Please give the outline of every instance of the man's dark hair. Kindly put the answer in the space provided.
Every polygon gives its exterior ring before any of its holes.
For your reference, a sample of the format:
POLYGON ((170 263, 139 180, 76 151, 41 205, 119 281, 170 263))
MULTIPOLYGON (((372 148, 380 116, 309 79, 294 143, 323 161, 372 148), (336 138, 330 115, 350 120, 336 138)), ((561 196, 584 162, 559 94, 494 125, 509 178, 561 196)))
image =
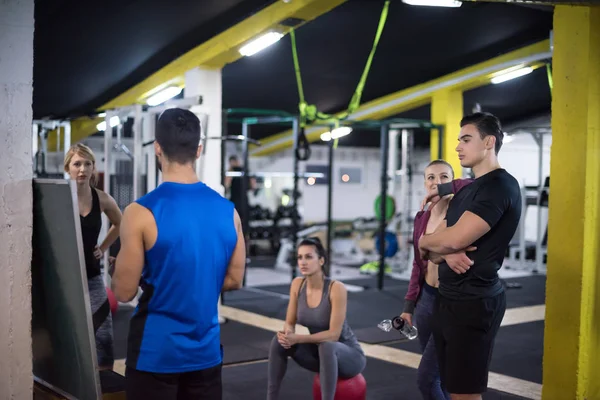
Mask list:
POLYGON ((238 157, 235 155, 231 155, 228 160, 230 162, 234 161, 238 161, 238 157))
POLYGON ((201 128, 199 119, 195 114, 188 110, 177 108, 172 108, 166 110, 160 115, 156 124, 155 134, 155 138, 169 161, 181 164, 193 163, 195 161, 197 152, 201 137, 201 128))
POLYGON ((495 147, 495 153, 498 154, 502 146, 503 142, 504 134, 501 127, 501 124, 498 118, 492 114, 484 112, 478 112, 464 117, 461 121, 460 126, 462 127, 466 125, 471 124, 475 126, 479 132, 482 139, 485 139, 486 136, 493 136, 496 138, 495 147))

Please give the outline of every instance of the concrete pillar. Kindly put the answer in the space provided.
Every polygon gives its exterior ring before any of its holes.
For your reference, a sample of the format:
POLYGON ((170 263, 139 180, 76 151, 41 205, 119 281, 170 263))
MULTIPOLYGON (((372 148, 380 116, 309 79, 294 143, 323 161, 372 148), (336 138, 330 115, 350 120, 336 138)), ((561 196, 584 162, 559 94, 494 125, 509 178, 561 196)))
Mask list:
POLYGON ((33 387, 31 337, 31 278, 30 269, 32 249, 32 92, 34 16, 34 0, 0 1, 0 198, 0 399, 31 399, 33 387))
MULTIPOLYGON (((463 116, 463 95, 462 91, 452 90, 441 90, 433 95, 431 107, 431 119, 433 123, 445 126, 442 139, 442 158, 452 165, 456 179, 462 177, 463 170, 455 150, 460 129, 460 122, 463 116)), ((439 132, 435 130, 431 132, 431 142, 430 146, 431 152, 431 160, 435 160, 439 158, 439 132)))
MULTIPOLYGON (((185 97, 202 96, 203 101, 201 106, 192 107, 191 111, 196 112, 203 123, 203 134, 208 137, 220 137, 222 130, 222 77, 220 69, 211 69, 195 68, 185 73, 185 97)), ((203 155, 200 160, 199 173, 200 173, 199 179, 218 192, 224 195, 224 189, 221 184, 221 141, 212 139, 205 140, 205 150, 203 155)))
MULTIPOLYGON (((202 123, 202 134, 207 137, 218 137, 222 136, 222 78, 221 69, 204 69, 198 67, 186 72, 185 77, 185 97, 202 96, 203 101, 201 106, 192 107, 191 110, 197 114, 202 123)), ((221 141, 213 139, 206 139, 204 153, 201 157, 200 163, 196 170, 199 172, 199 179, 207 185, 224 196, 225 190, 221 182, 221 141)), ((219 299, 219 322, 224 324, 225 320, 220 311, 221 303, 221 296, 219 299)))
POLYGON ((600 365, 600 236, 600 7, 556 6, 554 17, 554 37, 552 115, 551 182, 548 229, 548 250, 542 399, 546 400, 581 399, 600 399, 600 381, 597 376, 600 365))

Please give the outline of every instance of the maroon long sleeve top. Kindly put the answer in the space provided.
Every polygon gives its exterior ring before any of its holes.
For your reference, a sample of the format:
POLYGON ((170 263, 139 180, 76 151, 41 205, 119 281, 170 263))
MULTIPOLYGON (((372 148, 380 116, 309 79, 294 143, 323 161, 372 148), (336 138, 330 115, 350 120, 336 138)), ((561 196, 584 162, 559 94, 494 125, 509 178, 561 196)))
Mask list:
MULTIPOLYGON (((419 245, 419 240, 426 230, 429 219, 431 215, 430 209, 426 211, 419 211, 416 215, 414 222, 413 237, 413 242, 414 258, 412 271, 408 289, 405 298, 405 302, 403 312, 413 314, 418 299, 425 281, 428 261, 420 258, 419 245)), ((438 191, 441 195, 456 194, 459 190, 473 182, 473 179, 457 179, 447 184, 438 185, 438 191)))

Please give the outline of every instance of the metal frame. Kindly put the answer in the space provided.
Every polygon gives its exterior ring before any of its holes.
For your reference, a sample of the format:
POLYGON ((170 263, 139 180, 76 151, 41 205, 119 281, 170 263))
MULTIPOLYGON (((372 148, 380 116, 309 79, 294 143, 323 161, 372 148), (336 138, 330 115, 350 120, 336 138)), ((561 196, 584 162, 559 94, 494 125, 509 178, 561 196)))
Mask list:
POLYGON ((388 135, 389 125, 383 124, 380 129, 381 170, 380 185, 381 190, 380 193, 380 214, 379 237, 380 241, 379 258, 378 285, 379 290, 383 289, 384 284, 385 262, 385 240, 387 220, 386 220, 388 183, 389 177, 387 169, 388 167, 388 157, 389 137, 388 135))
MULTIPOLYGON (((56 146, 56 151, 60 153, 61 141, 61 127, 64 131, 64 135, 62 139, 63 149, 63 153, 65 156, 71 146, 71 125, 70 121, 56 120, 33 120, 32 127, 32 153, 33 163, 37 176, 42 177, 48 176, 47 169, 47 158, 48 154, 47 135, 51 130, 56 130, 57 137, 56 146), (40 162, 41 157, 41 172, 39 171, 38 166, 40 162)), ((67 172, 63 172, 64 179, 68 179, 69 175, 67 172)))
POLYGON ((327 200, 327 260, 325 270, 325 274, 329 277, 331 274, 331 252, 332 254, 331 246, 333 238, 332 213, 333 183, 334 141, 330 140, 328 144, 328 177, 327 200))
MULTIPOLYGON (((538 146, 538 177, 537 192, 538 196, 537 201, 537 220, 536 251, 536 256, 535 267, 532 272, 536 273, 545 269, 543 259, 545 251, 542 243, 545 231, 542 225, 542 206, 540 205, 542 193, 544 189, 543 162, 544 148, 543 149, 544 138, 544 134, 551 134, 552 132, 551 128, 547 127, 519 127, 509 134, 509 136, 520 134, 530 134, 538 146)), ((521 260, 525 261, 524 234, 525 229, 524 225, 522 231, 522 240, 520 240, 521 260)), ((526 202, 524 199, 524 203, 526 207, 526 202)))
MULTIPOLYGON (((248 143, 250 140, 250 129, 251 125, 282 123, 292 123, 294 138, 293 154, 294 160, 293 190, 292 197, 295 211, 292 215, 292 242, 295 253, 298 240, 299 223, 298 218, 298 190, 299 168, 299 161, 297 155, 299 128, 299 117, 295 116, 265 116, 263 117, 247 117, 242 119, 242 149, 244 161, 243 169, 242 192, 245 194, 242 209, 242 223, 244 235, 248 235, 249 228, 248 213, 249 207, 246 193, 248 192, 250 174, 248 169, 249 159, 248 143)), ((291 278, 292 280, 297 276, 296 265, 292 263, 291 268, 291 278)), ((245 268, 243 284, 245 287, 247 270, 245 268)))
MULTIPOLYGON (((387 224, 385 217, 387 209, 386 199, 388 192, 388 182, 390 179, 388 172, 389 152, 389 130, 402 130, 403 140, 403 150, 404 160, 408 160, 409 134, 409 130, 414 129, 437 129, 439 133, 439 151, 441 155, 443 140, 443 126, 424 121, 400 119, 390 119, 381 121, 369 122, 368 125, 373 126, 379 125, 381 140, 380 146, 381 158, 381 185, 380 196, 381 200, 380 204, 379 237, 381 245, 379 251, 378 289, 382 290, 384 286, 385 264, 385 232, 387 224)), ((409 221, 407 215, 405 221, 409 221)), ((408 171, 407 167, 404 171, 408 171)))
MULTIPOLYGON (((391 150, 389 144, 389 130, 402 130, 404 159, 407 160, 409 141, 409 129, 436 129, 439 133, 439 153, 441 158, 442 151, 444 127, 427 121, 404 119, 397 118, 380 121, 366 121, 343 120, 339 121, 339 126, 348 126, 359 129, 379 130, 381 137, 381 187, 380 198, 385 201, 381 201, 380 236, 380 243, 384 244, 387 221, 385 219, 389 176, 388 171, 389 157, 391 150)), ((248 166, 249 153, 248 148, 250 126, 259 124, 292 123, 293 137, 293 162, 294 182, 293 197, 294 207, 298 208, 298 190, 299 168, 298 150, 299 126, 299 117, 286 112, 267 110, 237 109, 226 111, 228 115, 239 113, 254 113, 271 116, 245 117, 240 120, 230 119, 229 122, 242 122, 242 127, 244 164, 243 169, 244 178, 242 187, 244 194, 247 190, 249 177, 248 166)), ((328 257, 331 253, 332 229, 332 186, 333 156, 333 140, 329 140, 329 147, 327 225, 328 257)), ((383 289, 385 265, 385 246, 381 245, 379 254, 378 289, 383 289)), ((294 252, 297 246, 299 226, 297 211, 293 216, 293 231, 292 238, 294 252)), ((310 124, 310 128, 328 127, 331 131, 334 127, 329 124, 317 124, 310 124)), ((296 278, 296 264, 291 265, 292 279, 296 278)), ((244 201, 243 214, 247 216, 248 202, 244 201)), ((243 222, 245 233, 248 228, 248 221, 245 217, 243 222)), ((405 164, 405 171, 409 170, 405 164)))

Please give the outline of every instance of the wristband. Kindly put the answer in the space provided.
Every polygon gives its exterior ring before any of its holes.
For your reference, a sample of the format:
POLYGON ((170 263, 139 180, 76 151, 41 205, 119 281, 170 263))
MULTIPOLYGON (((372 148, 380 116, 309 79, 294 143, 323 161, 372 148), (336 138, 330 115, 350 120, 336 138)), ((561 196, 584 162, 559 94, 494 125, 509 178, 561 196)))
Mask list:
POLYGON ((447 182, 449 183, 439 184, 437 186, 438 190, 438 194, 441 198, 448 195, 453 194, 453 183, 451 182, 447 182))

